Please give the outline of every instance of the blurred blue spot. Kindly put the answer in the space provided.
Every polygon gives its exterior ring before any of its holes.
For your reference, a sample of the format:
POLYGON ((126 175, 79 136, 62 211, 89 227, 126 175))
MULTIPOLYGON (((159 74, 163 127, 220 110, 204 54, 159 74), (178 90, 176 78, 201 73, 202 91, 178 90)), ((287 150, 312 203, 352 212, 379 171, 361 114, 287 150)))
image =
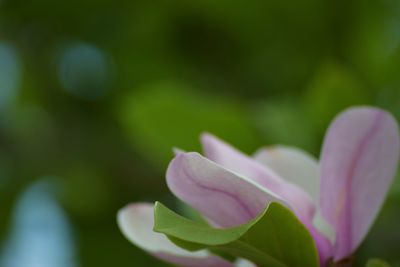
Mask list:
POLYGON ((4 108, 9 106, 14 100, 17 94, 17 93, 21 78, 21 67, 20 60, 15 49, 11 45, 4 43, 0 43, 0 110, 4 108))
POLYGON ((16 205, 13 216, 12 227, 8 241, 5 245, 0 258, 0 266, 6 267, 76 267, 77 265, 74 260, 74 253, 72 235, 69 223, 65 214, 53 196, 50 184, 44 181, 40 181, 29 187, 21 196, 16 205))
POLYGON ((103 96, 110 87, 111 70, 111 66, 109 58, 103 51, 92 45, 81 43, 76 43, 71 45, 70 45, 63 51, 59 62, 58 71, 58 76, 62 86, 67 92, 79 97, 86 99, 93 100, 103 96))

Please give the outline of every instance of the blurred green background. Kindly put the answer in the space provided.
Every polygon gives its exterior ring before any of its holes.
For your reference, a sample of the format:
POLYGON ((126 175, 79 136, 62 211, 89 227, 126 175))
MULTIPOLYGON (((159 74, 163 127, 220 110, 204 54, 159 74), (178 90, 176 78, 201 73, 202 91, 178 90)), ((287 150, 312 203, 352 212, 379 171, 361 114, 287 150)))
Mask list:
MULTIPOLYGON (((165 185, 164 174, 174 146, 189 150, 199 150, 198 134, 204 131, 212 132, 249 154, 262 145, 281 143, 298 146, 318 156, 324 131, 334 115, 347 106, 361 104, 375 105, 387 109, 400 119, 400 0, 306 0, 302 1, 254 0, 250 1, 178 0, 131 1, 123 0, 50 1, 0 0, 0 267, 168 266, 145 254, 127 241, 118 230, 115 217, 118 209, 130 202, 159 200, 171 206, 176 202, 165 185)), ((395 266, 400 266, 399 246, 400 242, 400 178, 392 186, 391 193, 370 235, 356 255, 360 267, 368 257, 383 257, 395 266)))

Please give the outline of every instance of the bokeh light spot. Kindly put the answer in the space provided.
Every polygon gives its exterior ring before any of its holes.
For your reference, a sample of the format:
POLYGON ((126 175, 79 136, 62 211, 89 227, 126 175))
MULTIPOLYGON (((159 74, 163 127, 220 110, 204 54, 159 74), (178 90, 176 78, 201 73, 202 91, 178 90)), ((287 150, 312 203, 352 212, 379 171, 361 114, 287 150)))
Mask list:
POLYGON ((112 67, 111 60, 105 52, 92 45, 84 43, 75 43, 68 46, 63 50, 58 67, 58 76, 63 89, 69 93, 78 97, 90 100, 95 100, 105 95, 110 87, 112 67))
POLYGON ((70 225, 64 212, 53 196, 50 184, 46 180, 42 180, 33 184, 25 190, 20 197, 17 203, 14 211, 11 231, 0 258, 0 266, 10 267, 78 267, 74 260, 74 253, 72 235, 70 225))

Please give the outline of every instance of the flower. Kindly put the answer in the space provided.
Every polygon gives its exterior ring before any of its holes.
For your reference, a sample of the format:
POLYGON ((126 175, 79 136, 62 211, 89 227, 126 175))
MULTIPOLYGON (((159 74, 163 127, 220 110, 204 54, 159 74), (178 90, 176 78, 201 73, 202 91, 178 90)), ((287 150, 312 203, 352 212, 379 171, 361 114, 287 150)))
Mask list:
MULTIPOLYGON (((328 129, 322 149, 320 163, 308 154, 296 148, 281 146, 259 149, 252 158, 240 152, 228 144, 209 134, 203 134, 201 138, 205 157, 197 153, 179 151, 169 165, 166 176, 168 187, 177 197, 200 212, 209 223, 216 227, 226 228, 245 223, 254 218, 271 202, 279 202, 290 208, 311 234, 318 250, 321 266, 326 266, 330 262, 344 261, 352 255, 367 234, 384 200, 389 187, 395 175, 399 157, 400 145, 398 127, 394 117, 381 109, 369 107, 356 107, 346 110, 337 116, 328 129)), ((118 215, 118 223, 125 236, 135 244, 160 259, 182 266, 233 266, 233 264, 206 251, 189 252, 177 247, 163 235, 152 231, 153 223, 153 204, 137 203, 123 208, 118 215)), ((235 266, 252 266, 250 262, 240 260, 235 266)))

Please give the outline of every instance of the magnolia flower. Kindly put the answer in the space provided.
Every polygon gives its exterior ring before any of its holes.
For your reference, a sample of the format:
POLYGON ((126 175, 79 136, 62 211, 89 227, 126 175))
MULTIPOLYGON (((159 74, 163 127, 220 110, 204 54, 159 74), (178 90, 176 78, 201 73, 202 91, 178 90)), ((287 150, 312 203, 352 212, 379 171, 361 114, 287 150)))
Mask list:
MULTIPOLYGON (((169 189, 180 199, 200 212, 209 223, 216 227, 226 228, 245 223, 254 218, 271 202, 279 202, 291 209, 309 231, 313 238, 318 251, 321 266, 344 261, 350 257, 364 239, 385 199, 386 194, 395 174, 400 152, 399 134, 396 122, 391 115, 377 108, 358 107, 346 110, 335 119, 329 128, 325 138, 319 162, 308 154, 296 148, 281 146, 259 149, 252 158, 240 152, 228 144, 209 134, 203 134, 201 138, 204 150, 204 156, 197 153, 179 151, 168 167, 166 178, 169 189)), ((153 204, 137 203, 123 208, 118 215, 118 223, 123 233, 130 241, 158 258, 180 266, 208 266, 212 267, 239 266, 253 266, 250 262, 241 260, 233 264, 207 251, 189 252, 176 246, 163 235, 152 231, 153 223, 153 204)))

